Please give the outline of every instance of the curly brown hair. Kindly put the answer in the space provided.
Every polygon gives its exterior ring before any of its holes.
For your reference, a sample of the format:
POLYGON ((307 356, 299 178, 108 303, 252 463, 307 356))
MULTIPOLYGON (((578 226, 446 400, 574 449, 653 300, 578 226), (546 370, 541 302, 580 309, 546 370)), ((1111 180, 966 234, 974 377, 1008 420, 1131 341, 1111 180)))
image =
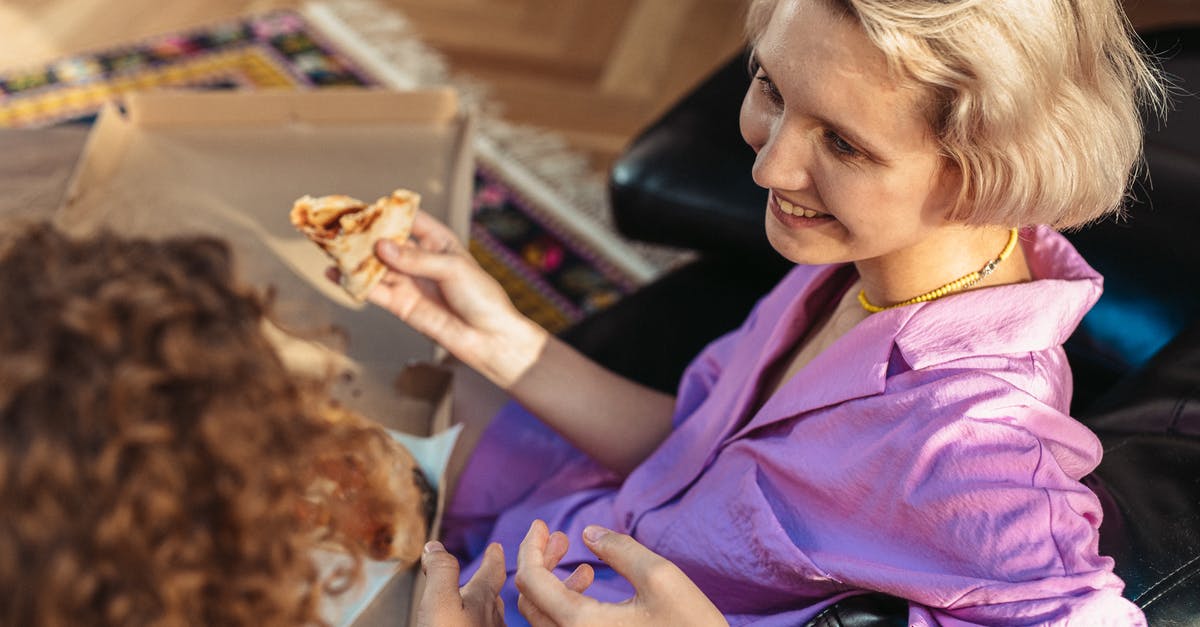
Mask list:
POLYGON ((325 587, 312 556, 317 543, 341 543, 358 561, 361 549, 307 527, 302 514, 313 460, 363 435, 315 417, 307 386, 286 369, 261 330, 268 313, 267 298, 235 281, 229 247, 212 238, 130 239, 106 233, 77 241, 46 225, 36 225, 5 239, 0 256, 0 623, 8 625, 321 625, 318 609, 325 587))

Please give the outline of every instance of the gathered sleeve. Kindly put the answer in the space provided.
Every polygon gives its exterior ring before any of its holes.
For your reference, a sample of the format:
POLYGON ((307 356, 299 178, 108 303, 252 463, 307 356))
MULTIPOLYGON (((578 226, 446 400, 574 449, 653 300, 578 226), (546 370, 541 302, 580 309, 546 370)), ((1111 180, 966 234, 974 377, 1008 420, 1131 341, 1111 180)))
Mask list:
MULTIPOLYGON (((939 372, 914 372, 898 378, 885 395, 849 402, 826 413, 805 437, 804 447, 814 448, 813 435, 823 438, 849 437, 862 443, 848 459, 825 462, 839 466, 837 471, 790 468, 775 458, 758 474, 764 493, 820 493, 823 506, 842 510, 817 516, 810 525, 810 560, 832 578, 863 589, 880 591, 910 600, 912 625, 1038 625, 1042 624, 1135 625, 1145 623, 1140 611, 1120 595, 1124 585, 1112 572, 1113 560, 1098 554, 1098 529, 1103 515, 1097 497, 1079 481, 1100 462, 1100 441, 1077 421, 1021 391, 1008 381, 975 369, 948 368, 939 372)), ((790 521, 804 516, 794 510, 786 515, 790 521)))
POLYGON ((1144 625, 1141 611, 1121 596, 1123 584, 1112 572, 1113 560, 1098 554, 1098 529, 1102 515, 1098 498, 1078 480, 1100 461, 1099 439, 1076 421, 999 378, 968 368, 900 375, 886 393, 847 401, 806 413, 731 442, 678 505, 670 532, 656 539, 661 550, 673 558, 708 591, 726 589, 731 578, 750 578, 761 598, 791 599, 764 614, 761 599, 716 592, 734 623, 771 624, 808 614, 849 593, 878 592, 909 600, 912 625, 1144 625), (702 556, 694 553, 694 536, 714 534, 731 540, 714 542, 702 556), (715 504, 712 494, 722 494, 726 502, 715 504))
POLYGON ((745 350, 743 339, 749 334, 753 332, 760 317, 760 311, 763 307, 763 301, 760 301, 740 326, 711 342, 690 363, 683 374, 678 390, 672 425, 676 427, 695 412, 698 406, 706 400, 737 350, 745 350))

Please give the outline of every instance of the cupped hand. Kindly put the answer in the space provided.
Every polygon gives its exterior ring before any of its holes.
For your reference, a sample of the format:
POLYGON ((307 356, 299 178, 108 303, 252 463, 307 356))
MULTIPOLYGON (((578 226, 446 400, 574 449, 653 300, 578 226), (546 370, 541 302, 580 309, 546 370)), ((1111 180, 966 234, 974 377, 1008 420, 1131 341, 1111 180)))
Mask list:
POLYGON ((492 544, 486 549, 484 558, 479 569, 463 587, 459 587, 460 566, 456 558, 450 554, 437 542, 431 542, 426 545, 421 562, 426 578, 425 587, 416 613, 416 626, 421 627, 499 627, 504 625, 504 604, 499 594, 506 578, 503 549, 499 544, 492 544))
POLYGON ((384 239, 376 244, 375 254, 390 270, 368 296, 370 301, 392 312, 417 330, 441 345, 457 358, 481 373, 506 390, 537 360, 548 338, 547 332, 524 316, 515 308, 500 284, 479 265, 450 229, 424 212, 418 211, 412 230, 412 241, 404 246, 384 239))
POLYGON ((580 594, 592 583, 594 573, 584 564, 562 582, 551 572, 567 548, 555 549, 545 523, 539 520, 533 523, 519 550, 516 585, 520 593, 518 608, 534 627, 566 626, 577 627, 620 625, 626 626, 685 625, 701 627, 728 624, 719 611, 697 586, 674 564, 649 550, 629 536, 595 526, 586 527, 583 534, 585 545, 595 554, 628 580, 635 590, 635 596, 620 603, 603 603, 580 594))

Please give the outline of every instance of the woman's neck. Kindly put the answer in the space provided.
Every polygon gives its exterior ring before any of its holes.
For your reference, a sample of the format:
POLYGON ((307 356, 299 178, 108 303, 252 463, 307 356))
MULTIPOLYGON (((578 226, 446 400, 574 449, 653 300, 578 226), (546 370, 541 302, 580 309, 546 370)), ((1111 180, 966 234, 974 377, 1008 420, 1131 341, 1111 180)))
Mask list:
MULTIPOLYGON (((1010 237, 1009 229, 995 226, 969 227, 954 225, 939 229, 916 245, 876 258, 855 262, 867 298, 871 303, 882 306, 899 303, 939 288, 973 272, 978 271, 988 262, 998 257, 1010 237)), ((1029 281, 1032 277, 1019 242, 1009 257, 997 265, 993 272, 976 283, 959 291, 1029 281)))

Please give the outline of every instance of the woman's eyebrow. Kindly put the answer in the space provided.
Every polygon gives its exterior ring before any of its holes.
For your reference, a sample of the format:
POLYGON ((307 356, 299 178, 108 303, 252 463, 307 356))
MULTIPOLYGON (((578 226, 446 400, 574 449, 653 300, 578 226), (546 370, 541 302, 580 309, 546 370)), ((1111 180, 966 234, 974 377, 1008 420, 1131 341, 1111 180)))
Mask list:
POLYGON ((818 115, 812 116, 822 124, 866 153, 869 158, 881 163, 885 164, 889 161, 882 156, 879 148, 871 142, 866 140, 863 136, 852 130, 845 125, 818 115))
MULTIPOLYGON (((807 115, 832 130, 840 136, 847 140, 866 153, 869 158, 878 162, 886 164, 888 159, 883 158, 879 147, 871 141, 866 140, 864 136, 853 130, 849 125, 834 120, 827 116, 809 112, 807 115)), ((753 76, 756 69, 760 69, 767 77, 773 77, 772 73, 764 64, 757 50, 752 50, 749 60, 749 68, 753 76)))
POLYGON ((762 66, 761 61, 758 52, 757 47, 751 49, 750 54, 748 60, 748 65, 751 70, 758 68, 762 66))

